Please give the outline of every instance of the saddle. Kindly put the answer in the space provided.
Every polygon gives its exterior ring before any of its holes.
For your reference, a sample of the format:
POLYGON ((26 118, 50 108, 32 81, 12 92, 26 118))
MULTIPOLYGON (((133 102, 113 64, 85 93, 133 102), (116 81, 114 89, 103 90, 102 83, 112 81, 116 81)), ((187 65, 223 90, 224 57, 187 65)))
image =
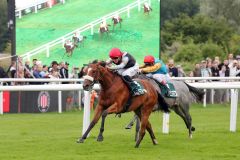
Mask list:
POLYGON ((166 85, 162 85, 164 84, 158 82, 157 80, 153 79, 158 85, 161 91, 162 95, 163 95, 168 98, 175 98, 177 97, 177 93, 173 84, 169 82, 168 81, 166 85))

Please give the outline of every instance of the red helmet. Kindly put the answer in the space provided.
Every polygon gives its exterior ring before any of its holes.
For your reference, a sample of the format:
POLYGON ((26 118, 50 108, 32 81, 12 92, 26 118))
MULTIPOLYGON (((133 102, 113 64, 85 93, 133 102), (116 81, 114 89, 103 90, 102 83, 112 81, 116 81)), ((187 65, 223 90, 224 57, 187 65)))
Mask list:
POLYGON ((153 56, 149 55, 147 56, 145 56, 144 59, 144 63, 154 63, 155 60, 153 56))
POLYGON ((123 53, 121 52, 119 48, 112 48, 110 52, 109 53, 109 57, 113 59, 116 58, 122 57, 123 53))

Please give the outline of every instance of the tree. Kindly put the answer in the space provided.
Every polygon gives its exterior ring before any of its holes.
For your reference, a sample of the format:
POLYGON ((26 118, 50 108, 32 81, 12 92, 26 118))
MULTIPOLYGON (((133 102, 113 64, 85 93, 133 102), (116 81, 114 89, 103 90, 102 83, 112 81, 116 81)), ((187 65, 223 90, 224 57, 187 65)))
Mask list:
MULTIPOLYGON (((225 53, 230 51, 229 47, 229 43, 234 32, 233 28, 232 27, 228 25, 225 18, 218 18, 214 19, 210 17, 202 15, 196 15, 192 17, 189 17, 189 16, 185 14, 181 14, 178 18, 175 18, 170 21, 167 21, 162 28, 162 32, 161 30, 162 36, 162 43, 164 42, 165 44, 161 44, 167 46, 171 46, 173 42, 178 41, 180 41, 185 44, 189 42, 189 40, 193 40, 193 43, 198 44, 205 43, 210 40, 214 43, 220 46, 224 49, 225 53)), ((165 47, 161 47, 162 49, 165 47)))
POLYGON ((1 0, 0 3, 0 52, 1 52, 6 48, 8 40, 9 40, 9 35, 7 25, 7 1, 5 0, 1 0))
POLYGON ((161 25, 162 27, 165 23, 165 21, 170 20, 177 17, 180 13, 184 13, 191 17, 197 13, 198 13, 200 9, 200 5, 199 0, 161 0, 161 9, 160 13, 161 19, 161 25))
POLYGON ((240 32, 240 20, 239 22, 240 17, 239 13, 240 9, 240 0, 200 0, 200 10, 201 14, 202 14, 215 18, 220 17, 224 17, 230 25, 231 25, 238 29, 238 32, 240 32))

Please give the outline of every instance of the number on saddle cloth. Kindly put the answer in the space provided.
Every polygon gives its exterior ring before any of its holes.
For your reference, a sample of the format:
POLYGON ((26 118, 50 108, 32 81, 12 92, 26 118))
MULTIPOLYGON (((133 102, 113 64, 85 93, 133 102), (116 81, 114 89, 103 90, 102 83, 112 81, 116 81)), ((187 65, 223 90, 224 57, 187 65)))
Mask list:
POLYGON ((173 84, 169 82, 168 81, 166 85, 162 85, 164 84, 158 82, 158 81, 154 79, 157 84, 158 84, 162 94, 163 95, 166 97, 171 98, 176 98, 177 97, 177 93, 173 84))

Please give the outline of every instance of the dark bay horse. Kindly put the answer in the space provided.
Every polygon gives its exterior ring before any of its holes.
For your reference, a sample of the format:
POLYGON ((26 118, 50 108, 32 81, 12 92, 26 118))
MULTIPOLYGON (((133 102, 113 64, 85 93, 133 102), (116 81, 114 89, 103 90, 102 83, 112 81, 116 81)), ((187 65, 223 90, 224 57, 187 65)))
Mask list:
MULTIPOLYGON (((195 129, 192 125, 192 119, 190 114, 189 111, 190 106, 192 102, 201 102, 205 93, 201 90, 191 86, 184 82, 183 81, 171 80, 170 82, 173 84, 178 95, 176 98, 171 98, 164 96, 164 103, 168 103, 167 104, 170 109, 174 110, 175 113, 181 117, 184 121, 188 130, 189 136, 191 139, 192 137, 192 131, 195 131, 195 129)), ((159 93, 163 95, 159 86, 159 83, 152 79, 147 77, 144 75, 138 75, 138 78, 143 79, 148 79, 157 91, 159 93)), ((137 131, 139 127, 137 125, 137 131)), ((135 120, 134 118, 133 121, 135 120)))
POLYGON ((121 29, 122 18, 118 16, 117 18, 117 16, 112 18, 113 24, 113 31, 115 27, 118 23, 120 26, 121 29))
POLYGON ((62 58, 65 56, 66 53, 68 57, 71 57, 76 46, 74 45, 71 46, 66 44, 67 43, 64 44, 65 52, 62 58))
POLYGON ((148 14, 148 16, 151 10, 152 12, 152 9, 149 5, 148 3, 145 3, 143 7, 144 9, 144 14, 148 14))
POLYGON ((104 34, 102 33, 107 33, 108 36, 109 30, 109 26, 110 26, 112 25, 108 25, 105 27, 100 27, 99 30, 100 35, 104 34))
MULTIPOLYGON (((146 93, 140 96, 132 97, 130 95, 129 89, 120 76, 114 73, 104 66, 107 64, 104 62, 99 62, 95 63, 88 64, 87 72, 85 73, 83 85, 84 90, 91 90, 95 82, 99 82, 101 86, 99 97, 99 101, 95 110, 95 114, 88 128, 81 138, 76 142, 83 143, 86 138, 88 134, 102 116, 102 121, 99 135, 97 140, 102 142, 103 138, 104 124, 106 116, 113 113, 122 113, 127 112, 134 111, 137 116, 139 117, 141 125, 135 147, 139 147, 140 144, 145 134, 145 130, 147 129, 154 145, 158 143, 157 142, 150 123, 148 119, 154 107, 161 107, 156 105, 158 101, 160 95, 158 95, 153 85, 147 80, 141 79, 137 79, 138 82, 142 84, 146 91, 146 93), (129 102, 129 98, 132 100, 129 102)), ((161 106, 164 111, 169 112, 167 106, 161 106)))

